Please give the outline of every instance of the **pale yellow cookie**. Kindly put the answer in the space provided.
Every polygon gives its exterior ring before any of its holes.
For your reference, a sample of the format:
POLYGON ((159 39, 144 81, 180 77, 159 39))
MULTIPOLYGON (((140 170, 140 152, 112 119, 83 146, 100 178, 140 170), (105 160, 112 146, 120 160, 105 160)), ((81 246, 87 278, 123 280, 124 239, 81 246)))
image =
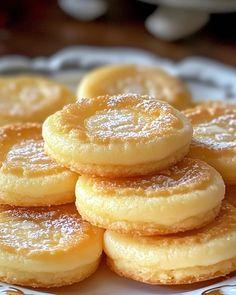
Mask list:
POLYGON ((0 126, 2 125, 19 122, 43 122, 46 118, 48 116, 61 108, 67 104, 75 101, 75 95, 66 87, 52 80, 38 76, 18 75, 20 76, 0 76, 0 126))
POLYGON ((225 202, 218 217, 210 224, 200 229, 174 235, 146 237, 121 234, 108 230, 104 234, 104 250, 108 257, 108 264, 112 270, 122 276, 146 283, 151 284, 187 284, 207 280, 226 275, 236 270, 236 208, 225 202))
POLYGON ((77 103, 66 106, 62 110, 47 118, 43 125, 43 135, 45 142, 45 149, 47 153, 59 163, 81 174, 87 174, 111 177, 123 177, 139 175, 145 175, 167 167, 177 162, 183 158, 188 151, 192 136, 192 129, 191 125, 184 115, 166 103, 151 98, 147 96, 131 95, 122 95, 118 96, 105 96, 93 98, 79 99, 77 103))
POLYGON ((80 281, 88 277, 97 269, 102 251, 102 245, 103 231, 82 220, 80 216, 76 211, 74 205, 65 205, 48 207, 28 208, 20 207, 0 206, 0 281, 6 282, 12 284, 43 288, 56 287, 72 284, 80 281))
POLYGON ((190 150, 189 156, 195 158, 201 159, 217 169, 221 174, 227 184, 236 184, 236 108, 236 104, 232 104, 221 102, 209 102, 187 110, 184 113, 193 125, 193 139, 190 150))
POLYGON ((13 125, 8 125, 0 129, 0 204, 6 204, 18 206, 37 206, 61 204, 69 203, 74 201, 74 189, 78 176, 77 174, 58 164, 47 156, 44 151, 44 145, 41 133, 41 124, 37 123, 21 123, 13 125))
POLYGON ((90 72, 83 78, 78 87, 77 93, 78 97, 92 97, 104 95, 116 95, 126 93, 133 93, 141 95, 149 95, 165 101, 178 109, 185 109, 191 106, 191 94, 187 88, 180 80, 157 67, 146 66, 142 65, 122 64, 120 65, 109 65, 94 70, 90 72))
POLYGON ((166 234, 179 232, 201 227, 214 219, 218 213, 225 191, 223 179, 217 171, 202 161, 185 158, 185 159, 170 168, 151 176, 135 178, 119 179, 109 179, 85 176, 80 176, 76 186, 76 205, 78 210, 83 218, 93 224, 103 228, 110 229, 123 233, 129 233, 139 235, 143 235, 166 234))

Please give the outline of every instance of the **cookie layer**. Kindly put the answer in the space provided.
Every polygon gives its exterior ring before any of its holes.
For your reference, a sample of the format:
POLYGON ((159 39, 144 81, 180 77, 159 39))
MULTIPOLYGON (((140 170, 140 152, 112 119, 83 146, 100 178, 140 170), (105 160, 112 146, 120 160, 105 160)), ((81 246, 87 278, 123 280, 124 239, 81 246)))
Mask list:
POLYGON ((31 208, 20 207, 0 206, 0 277, 1 281, 21 285, 36 287, 51 287, 71 284, 79 281, 91 275, 97 268, 102 251, 102 243, 103 231, 82 220, 80 216, 77 212, 74 205, 63 205, 59 206, 31 208))
POLYGON ((150 284, 186 284, 210 279, 225 275, 236 270, 236 209, 225 202, 218 217, 210 224, 200 229, 179 234, 162 237, 161 236, 145 237, 134 236, 121 234, 109 230, 105 231, 104 242, 105 251, 108 257, 108 263, 111 268, 120 275, 150 284))
POLYGON ((187 230, 200 227, 212 221, 218 213, 225 191, 223 179, 217 171, 202 161, 185 158, 185 159, 168 169, 151 176, 137 178, 119 179, 108 179, 96 177, 80 176, 76 185, 76 206, 82 217, 97 226, 113 230, 124 233, 129 233, 141 235, 168 234, 187 230))
POLYGON ((0 133, 0 147, 1 151, 0 158, 0 204, 6 204, 18 206, 32 206, 49 205, 69 203, 74 201, 74 189, 78 177, 76 173, 72 172, 58 164, 44 153, 44 145, 41 133, 41 124, 37 123, 23 123, 21 124, 9 125, 1 128, 0 133))

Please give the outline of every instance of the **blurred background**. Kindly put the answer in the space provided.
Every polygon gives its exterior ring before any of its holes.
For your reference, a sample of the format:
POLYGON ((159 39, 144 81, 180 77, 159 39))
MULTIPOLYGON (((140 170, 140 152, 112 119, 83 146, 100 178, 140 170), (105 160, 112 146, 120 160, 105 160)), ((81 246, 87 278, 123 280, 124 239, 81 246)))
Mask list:
POLYGON ((148 50, 160 56, 178 60, 188 56, 197 55, 209 57, 230 65, 236 66, 236 0, 230 0, 208 0, 202 1, 198 0, 179 0, 173 1, 167 0, 163 7, 163 1, 113 0, 102 1, 90 0, 6 0, 0 2, 0 55, 15 54, 23 54, 31 57, 40 56, 48 56, 65 47, 76 45, 121 46, 136 47, 148 50), (203 3, 194 7, 185 4, 185 2, 193 2, 199 1, 203 3), (166 5, 167 1, 171 3, 166 5))

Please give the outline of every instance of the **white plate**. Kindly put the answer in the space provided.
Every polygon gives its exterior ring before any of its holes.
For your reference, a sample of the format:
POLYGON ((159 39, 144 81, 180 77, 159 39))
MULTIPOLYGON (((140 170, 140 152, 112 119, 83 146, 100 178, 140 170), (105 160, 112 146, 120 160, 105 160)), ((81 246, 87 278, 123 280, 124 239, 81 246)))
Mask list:
MULTIPOLYGON (((80 79, 89 69, 94 68, 100 65, 114 63, 134 63, 160 66, 175 75, 183 79, 189 86, 193 94, 195 100, 214 99, 222 99, 236 102, 236 69, 216 62, 212 60, 198 57, 193 57, 185 59, 178 63, 158 57, 142 50, 127 48, 113 48, 87 47, 83 47, 74 47, 65 49, 49 58, 41 58, 31 59, 20 56, 12 56, 0 58, 0 73, 13 73, 26 72, 46 74, 68 85, 75 90, 80 79)), ((48 291, 30 290, 16 287, 27 295, 46 294, 72 295, 155 295, 173 294, 200 295, 207 289, 225 285, 236 285, 236 276, 221 279, 187 286, 176 286, 168 287, 147 285, 119 277, 110 271, 105 265, 104 260, 99 269, 93 276, 82 282, 69 287, 54 289, 48 291)), ((217 294, 236 295, 236 287, 229 288, 225 286, 224 293, 213 293, 217 294)), ((8 294, 3 292, 12 287, 6 284, 0 284, 0 294, 8 294)))

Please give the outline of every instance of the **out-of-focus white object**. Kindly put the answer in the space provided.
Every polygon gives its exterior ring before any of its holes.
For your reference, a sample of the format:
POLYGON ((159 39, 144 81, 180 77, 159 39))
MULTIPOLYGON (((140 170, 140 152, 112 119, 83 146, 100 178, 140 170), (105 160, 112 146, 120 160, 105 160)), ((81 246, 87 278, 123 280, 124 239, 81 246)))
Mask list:
POLYGON ((155 11, 150 17, 148 17, 145 23, 147 29, 155 36, 160 38, 164 40, 171 41, 177 40, 188 36, 196 32, 203 27, 207 23, 209 19, 209 15, 208 13, 195 10, 191 9, 175 8, 170 7, 162 6, 155 11))
POLYGON ((158 9, 146 20, 146 26, 147 30, 155 36, 162 39, 170 41, 174 41, 188 36, 198 31, 206 24, 209 19, 211 13, 223 13, 236 11, 236 0, 138 0, 143 2, 160 5, 158 9))
POLYGON ((82 21, 91 21, 101 16, 107 11, 108 5, 106 1, 102 0, 58 0, 58 3, 61 9, 71 16, 82 21))

